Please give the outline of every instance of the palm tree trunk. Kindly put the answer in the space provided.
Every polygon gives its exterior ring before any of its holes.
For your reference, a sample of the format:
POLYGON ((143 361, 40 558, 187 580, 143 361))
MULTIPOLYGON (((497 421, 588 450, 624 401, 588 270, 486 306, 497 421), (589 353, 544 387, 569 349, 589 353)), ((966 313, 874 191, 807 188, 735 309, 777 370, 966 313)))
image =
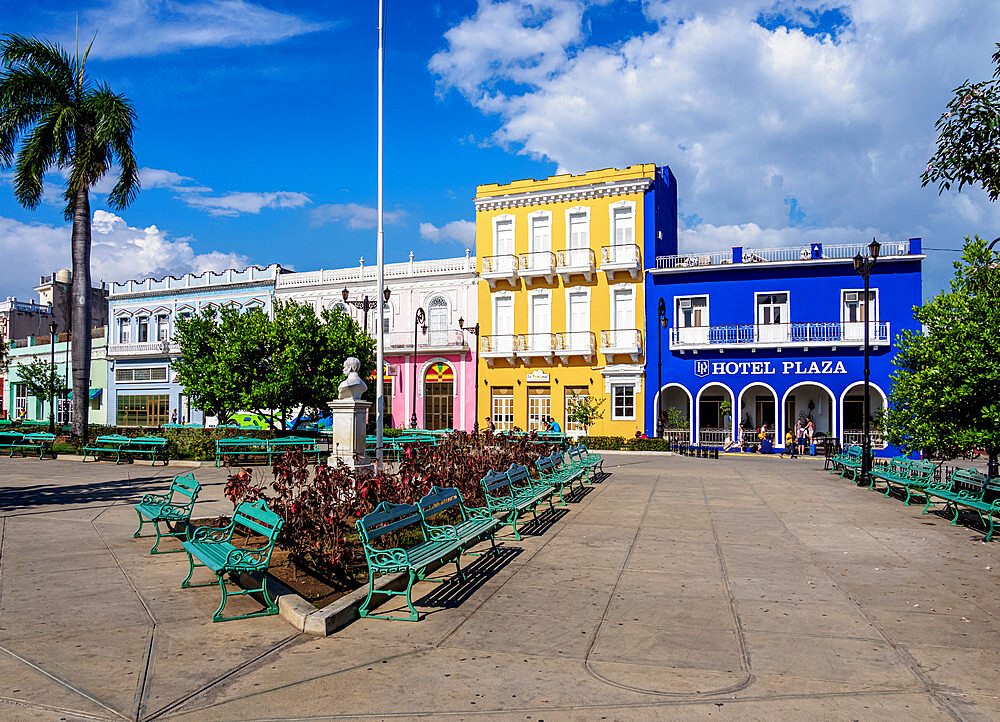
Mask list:
POLYGON ((74 437, 87 439, 88 425, 91 348, 91 310, 90 306, 91 280, 90 262, 91 248, 91 229, 89 195, 88 189, 84 187, 77 191, 74 207, 72 233, 72 286, 71 290, 72 304, 71 326, 72 336, 72 374, 73 412, 72 433, 74 437))

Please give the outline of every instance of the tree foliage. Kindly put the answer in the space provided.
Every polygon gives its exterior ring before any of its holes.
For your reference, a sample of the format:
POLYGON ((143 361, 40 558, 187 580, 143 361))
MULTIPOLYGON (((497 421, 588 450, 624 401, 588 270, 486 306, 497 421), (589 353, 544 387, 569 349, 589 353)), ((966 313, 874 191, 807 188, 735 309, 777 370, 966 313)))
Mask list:
POLYGON ((73 399, 73 435, 85 438, 88 425, 91 348, 90 269, 91 229, 89 189, 117 166, 118 179, 105 199, 107 204, 118 211, 128 206, 140 189, 138 168, 131 144, 137 116, 129 100, 103 83, 92 84, 85 72, 89 46, 82 57, 72 56, 59 46, 37 38, 9 34, 0 39, 0 59, 4 68, 0 74, 0 169, 13 168, 14 196, 23 207, 34 210, 42 200, 44 181, 49 171, 60 170, 65 178, 65 218, 72 221, 71 252, 72 261, 73 399))
POLYGON ((885 429, 890 442, 911 451, 923 450, 950 457, 978 449, 986 451, 994 461, 1000 448, 1000 264, 982 239, 966 239, 961 261, 955 262, 955 274, 950 288, 915 310, 915 317, 925 326, 924 334, 905 331, 899 338, 889 406, 884 416, 885 429))
POLYGON ((172 364, 178 378, 195 405, 216 416, 222 424, 239 410, 258 412, 272 420, 272 424, 285 428, 311 410, 325 411, 327 402, 336 399, 337 388, 343 379, 343 363, 351 355, 361 360, 361 376, 368 379, 374 370, 374 341, 363 333, 355 322, 340 310, 327 310, 317 317, 311 306, 288 302, 277 305, 273 319, 258 308, 242 313, 230 308, 206 309, 202 315, 176 321, 175 339, 181 348, 181 357, 172 364))
POLYGON ((581 425, 586 429, 595 421, 603 417, 603 412, 600 408, 604 402, 604 397, 598 400, 588 396, 578 396, 573 393, 567 405, 567 421, 573 423, 581 425))
POLYGON ((965 185, 981 185, 993 202, 1000 196, 1000 43, 991 59, 996 67, 992 80, 977 82, 966 81, 953 91, 953 97, 935 126, 938 135, 937 150, 921 177, 923 185, 938 184, 939 194, 954 187, 960 191, 965 185))
POLYGON ((25 384, 27 395, 33 396, 43 401, 47 401, 66 389, 63 379, 57 374, 56 369, 53 365, 41 359, 37 359, 17 367, 19 382, 25 384))

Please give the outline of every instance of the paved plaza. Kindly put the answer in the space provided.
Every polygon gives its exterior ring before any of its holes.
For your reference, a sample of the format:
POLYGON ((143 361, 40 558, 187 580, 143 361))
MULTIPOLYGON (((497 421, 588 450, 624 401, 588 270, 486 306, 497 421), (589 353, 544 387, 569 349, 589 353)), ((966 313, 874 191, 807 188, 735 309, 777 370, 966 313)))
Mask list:
MULTIPOLYGON (((303 635, 278 616, 212 624, 218 588, 179 589, 187 569, 184 555, 149 556, 150 541, 131 539, 137 517, 131 507, 145 492, 162 491, 179 468, 0 458, 0 720, 143 719, 435 718, 536 720, 743 719, 1000 719, 1000 543, 982 544, 982 533, 829 476, 816 459, 726 458, 717 461, 670 456, 607 455, 610 477, 565 509, 547 516, 520 543, 505 535, 499 556, 469 557, 467 586, 421 583, 413 594, 424 617, 417 623, 358 620, 326 639, 303 635)), ((194 469, 204 488, 195 516, 225 513, 224 470, 194 469)), ((254 601, 233 597, 226 612, 255 609, 254 601)))

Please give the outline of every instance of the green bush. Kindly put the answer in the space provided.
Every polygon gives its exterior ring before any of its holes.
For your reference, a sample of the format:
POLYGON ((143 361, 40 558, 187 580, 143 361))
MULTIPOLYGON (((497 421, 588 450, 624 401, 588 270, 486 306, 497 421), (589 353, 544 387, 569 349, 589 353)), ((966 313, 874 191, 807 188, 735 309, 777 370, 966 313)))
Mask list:
MULTIPOLYGON (((148 428, 127 428, 91 425, 89 429, 89 441, 94 441, 100 436, 119 434, 129 437, 156 436, 168 439, 167 452, 170 459, 210 461, 215 459, 215 440, 225 438, 244 437, 265 439, 285 435, 274 431, 249 428, 198 428, 176 429, 148 428)), ((81 454, 84 443, 81 439, 71 437, 67 440, 72 446, 74 453, 81 454)), ((291 432, 295 435, 312 436, 308 434, 291 432)))
POLYGON ((583 436, 579 440, 587 449, 592 451, 601 450, 621 450, 625 448, 626 441, 624 437, 616 436, 583 436))

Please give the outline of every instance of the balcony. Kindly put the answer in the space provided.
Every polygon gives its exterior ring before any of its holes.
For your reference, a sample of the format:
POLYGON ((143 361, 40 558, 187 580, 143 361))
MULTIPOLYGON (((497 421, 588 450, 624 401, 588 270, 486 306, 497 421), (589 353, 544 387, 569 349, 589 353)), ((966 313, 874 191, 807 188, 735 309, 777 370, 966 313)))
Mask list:
POLYGON ((518 349, 518 355, 525 358, 538 357, 545 359, 548 363, 552 363, 554 354, 557 348, 556 339, 556 334, 550 333, 531 333, 533 334, 518 335, 516 348, 518 349))
POLYGON ((608 356, 619 355, 629 355, 633 362, 637 362, 643 351, 642 346, 642 336, 640 331, 636 329, 616 329, 612 330, 601 330, 600 352, 608 356))
POLYGON ((571 276, 575 274, 584 276, 586 280, 590 281, 595 271, 595 252, 589 248, 573 249, 557 251, 557 273, 563 278, 564 282, 568 282, 571 276))
POLYGON ((555 334, 556 351, 563 363, 567 363, 571 357, 580 356, 584 357, 587 361, 591 361, 595 355, 596 350, 595 335, 592 331, 572 331, 555 334))
POLYGON ((542 251, 540 252, 523 253, 518 256, 517 268, 519 276, 525 280, 526 285, 530 285, 531 281, 543 277, 546 283, 552 283, 555 277, 556 255, 550 251, 542 251))
POLYGON ((489 283, 492 289, 498 281, 506 281, 510 283, 514 283, 518 276, 518 260, 515 254, 505 255, 487 256, 482 259, 481 277, 489 283))
MULTIPOLYGON (((670 350, 688 350, 763 347, 800 347, 804 348, 815 347, 862 346, 864 341, 864 322, 804 322, 779 324, 745 324, 675 328, 670 331, 670 350)), ((889 322, 870 322, 869 327, 869 341, 871 346, 876 349, 891 342, 889 322)))
MULTIPOLYGON (((836 263, 850 263, 857 254, 868 256, 868 244, 857 243, 835 244, 812 243, 807 245, 779 248, 747 248, 738 246, 726 251, 681 254, 670 256, 660 256, 656 258, 653 273, 684 270, 705 270, 723 268, 739 268, 746 264, 775 264, 788 265, 836 263)), ((888 241, 881 244, 879 261, 889 261, 921 254, 921 240, 916 238, 905 241, 888 241)))
POLYGON ((158 341, 154 342, 119 343, 107 346, 107 357, 112 358, 152 358, 172 356, 179 356, 181 352, 179 345, 171 341, 158 341))
POLYGON ((480 340, 480 354, 491 367, 497 359, 506 359, 512 367, 515 363, 519 346, 519 336, 514 334, 482 336, 480 340))
POLYGON ((638 245, 632 244, 605 246, 601 248, 601 263, 600 270, 604 272, 611 278, 618 272, 628 272, 632 279, 636 279, 641 272, 641 259, 638 245))
MULTIPOLYGON (((459 329, 445 329, 443 330, 428 330, 426 334, 418 332, 417 337, 417 353, 437 353, 462 352, 468 350, 468 345, 465 333, 459 329)), ((413 353, 414 341, 414 335, 412 331, 400 331, 384 334, 385 354, 397 355, 413 353)))

